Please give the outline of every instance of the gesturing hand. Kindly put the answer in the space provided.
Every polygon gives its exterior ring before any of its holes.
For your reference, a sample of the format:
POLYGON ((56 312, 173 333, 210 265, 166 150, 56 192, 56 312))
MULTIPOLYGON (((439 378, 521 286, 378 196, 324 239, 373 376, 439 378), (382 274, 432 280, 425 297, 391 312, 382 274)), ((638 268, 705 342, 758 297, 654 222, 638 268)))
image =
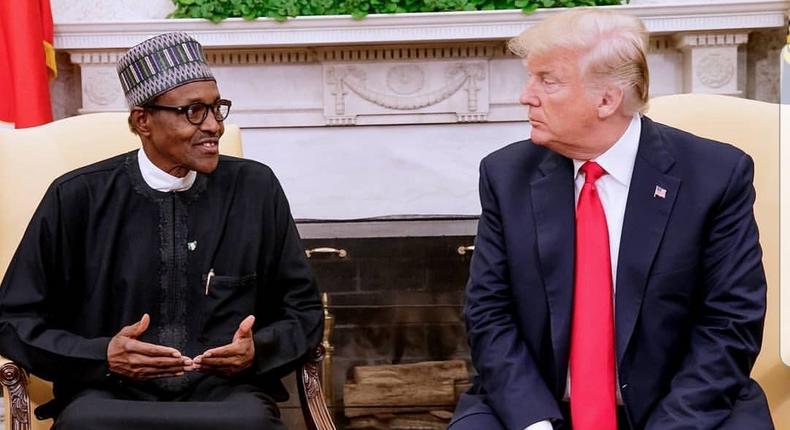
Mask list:
POLYGON ((202 354, 194 358, 194 364, 196 369, 207 372, 230 376, 240 372, 250 367, 253 363, 255 351, 252 333, 255 317, 250 315, 242 321, 234 335, 231 343, 223 346, 207 350, 202 354))
POLYGON ((147 329, 150 322, 149 314, 144 314, 139 322, 124 327, 110 340, 107 351, 108 362, 110 371, 136 381, 140 381, 157 378, 169 377, 182 375, 186 371, 193 370, 192 360, 183 356, 177 349, 144 342, 137 340, 147 329))

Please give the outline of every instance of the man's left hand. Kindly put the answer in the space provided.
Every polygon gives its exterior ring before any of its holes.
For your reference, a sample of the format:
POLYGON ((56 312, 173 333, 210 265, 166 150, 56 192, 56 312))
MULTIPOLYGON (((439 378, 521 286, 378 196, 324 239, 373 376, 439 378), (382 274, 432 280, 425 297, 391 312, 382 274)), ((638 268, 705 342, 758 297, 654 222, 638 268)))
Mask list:
POLYGON ((194 358, 193 362, 197 370, 229 376, 236 374, 252 366, 255 354, 255 348, 252 333, 255 317, 251 314, 242 321, 234 335, 231 343, 226 345, 208 350, 194 358))

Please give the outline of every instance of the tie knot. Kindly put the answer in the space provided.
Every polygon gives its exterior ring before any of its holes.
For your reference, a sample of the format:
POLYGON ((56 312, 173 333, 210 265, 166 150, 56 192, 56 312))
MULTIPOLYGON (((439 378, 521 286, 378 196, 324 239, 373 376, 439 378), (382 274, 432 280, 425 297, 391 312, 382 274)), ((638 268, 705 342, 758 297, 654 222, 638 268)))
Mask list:
POLYGON ((600 165, 593 161, 587 161, 582 165, 581 169, 585 175, 585 183, 594 183, 602 176, 606 174, 606 172, 600 165))

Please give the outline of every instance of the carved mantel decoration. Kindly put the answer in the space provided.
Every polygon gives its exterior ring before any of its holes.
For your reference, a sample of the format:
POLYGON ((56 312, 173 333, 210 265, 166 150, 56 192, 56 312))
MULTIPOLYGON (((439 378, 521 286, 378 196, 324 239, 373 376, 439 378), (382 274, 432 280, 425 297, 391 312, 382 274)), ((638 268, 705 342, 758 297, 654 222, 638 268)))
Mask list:
POLYGON ((734 95, 739 95, 743 94, 743 89, 738 87, 738 50, 748 42, 748 32, 726 32, 679 34, 675 36, 676 47, 683 52, 685 62, 684 69, 684 92, 699 93, 708 93, 734 95))
POLYGON ((487 96, 480 104, 478 94, 488 88, 485 62, 433 62, 429 64, 411 63, 375 63, 351 65, 333 65, 325 67, 325 98, 330 100, 324 107, 328 125, 354 125, 358 114, 381 114, 416 113, 426 114, 450 112, 456 114, 458 122, 485 121, 488 109, 487 96), (436 85, 427 88, 426 81, 436 81, 436 85))

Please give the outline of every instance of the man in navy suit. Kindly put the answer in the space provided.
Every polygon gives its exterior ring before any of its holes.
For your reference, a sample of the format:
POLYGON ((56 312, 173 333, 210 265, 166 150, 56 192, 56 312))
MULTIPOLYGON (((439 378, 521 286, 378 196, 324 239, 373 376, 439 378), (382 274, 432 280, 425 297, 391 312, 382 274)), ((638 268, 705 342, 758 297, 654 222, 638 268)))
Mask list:
POLYGON ((647 31, 638 18, 592 8, 559 13, 528 29, 509 44, 512 51, 523 58, 529 76, 520 101, 529 107, 532 139, 507 146, 486 157, 480 165, 480 194, 482 209, 466 294, 465 314, 473 364, 479 373, 471 390, 461 397, 449 430, 640 429, 716 429, 761 430, 774 428, 763 391, 748 375, 760 349, 765 309, 766 284, 754 212, 753 163, 749 156, 738 149, 653 122, 643 114, 648 100, 647 31), (606 263, 589 267, 588 246, 597 246, 582 227, 582 205, 589 201, 601 213, 595 222, 605 247, 593 257, 606 263), (593 284, 606 287, 593 309, 583 314, 593 284), (589 280, 588 271, 598 272, 594 281, 589 280))

